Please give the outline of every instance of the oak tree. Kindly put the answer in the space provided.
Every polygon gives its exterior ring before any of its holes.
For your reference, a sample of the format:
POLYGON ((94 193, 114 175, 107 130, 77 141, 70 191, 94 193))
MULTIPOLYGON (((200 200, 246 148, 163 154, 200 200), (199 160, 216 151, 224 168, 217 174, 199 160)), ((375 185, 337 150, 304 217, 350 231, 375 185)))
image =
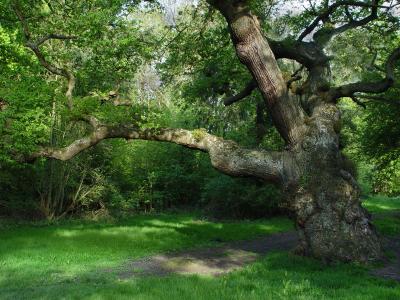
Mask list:
MULTIPOLYGON (((280 40, 266 36, 260 23, 265 21, 252 12, 253 0, 208 0, 209 9, 218 11, 224 18, 238 59, 247 69, 252 79, 241 92, 224 100, 225 106, 234 105, 248 96, 256 89, 260 92, 265 107, 286 146, 280 151, 244 148, 238 143, 213 135, 202 129, 190 130, 175 128, 144 128, 129 123, 117 124, 107 124, 89 113, 79 117, 91 126, 91 133, 62 148, 42 147, 25 159, 34 160, 41 157, 51 158, 65 161, 106 139, 119 138, 130 140, 140 139, 175 143, 189 148, 207 152, 214 168, 228 175, 256 177, 266 182, 273 182, 284 191, 286 205, 293 214, 299 237, 298 253, 326 260, 356 261, 365 262, 379 258, 382 254, 379 238, 370 222, 370 217, 360 204, 360 189, 354 177, 348 169, 340 148, 340 134, 341 114, 337 104, 343 98, 348 97, 361 104, 360 98, 372 101, 385 101, 378 95, 392 88, 395 82, 395 68, 400 55, 400 48, 393 48, 384 65, 383 76, 377 80, 355 82, 339 85, 334 84, 331 68, 334 58, 325 50, 336 37, 351 30, 368 26, 390 14, 396 5, 377 0, 365 1, 324 1, 311 7, 311 14, 305 21, 312 20, 295 36, 290 36, 280 40), (302 69, 287 80, 278 64, 279 59, 293 60, 302 69), (299 79, 300 72, 307 75, 302 84, 293 88, 293 83, 299 79)), ((29 20, 23 7, 13 1, 11 7, 17 18, 27 46, 34 54, 42 66, 51 73, 65 78, 67 106, 73 111, 76 80, 72 70, 52 64, 41 51, 41 46, 50 40, 72 40, 77 38, 73 32, 67 35, 51 31, 41 37, 32 37, 29 20)), ((129 102, 117 100, 114 105, 129 106, 129 102)))

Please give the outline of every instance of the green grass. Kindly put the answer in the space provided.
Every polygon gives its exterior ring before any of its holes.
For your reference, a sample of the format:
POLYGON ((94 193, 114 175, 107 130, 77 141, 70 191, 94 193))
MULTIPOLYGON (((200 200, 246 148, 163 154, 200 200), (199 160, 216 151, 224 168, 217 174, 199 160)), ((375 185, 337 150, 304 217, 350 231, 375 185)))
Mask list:
POLYGON ((392 281, 387 281, 371 277, 364 268, 359 266, 338 264, 331 266, 325 266, 318 262, 311 259, 302 258, 286 253, 273 253, 258 262, 247 267, 240 271, 216 278, 195 276, 174 276, 155 278, 132 278, 125 280, 119 280, 111 275, 88 273, 84 274, 77 280, 65 280, 43 282, 39 285, 30 287, 22 286, 17 290, 8 288, 3 294, 3 299, 58 299, 62 298, 73 299, 212 299, 358 299, 400 299, 400 285, 392 281))
POLYGON ((369 197, 363 201, 363 205, 366 209, 372 213, 383 213, 387 212, 398 211, 400 212, 400 197, 394 198, 392 198, 380 195, 375 195, 369 197))
POLYGON ((40 226, 24 225, 13 227, 6 224, 0 234, 0 299, 10 295, 19 297, 24 293, 28 293, 47 286, 53 287, 61 283, 66 284, 71 281, 71 289, 76 278, 96 278, 102 282, 97 271, 106 268, 117 266, 129 259, 142 257, 157 253, 197 247, 214 244, 216 239, 226 241, 238 239, 250 239, 256 236, 294 229, 292 223, 285 218, 275 218, 263 221, 231 222, 210 222, 189 214, 175 214, 173 215, 145 216, 138 216, 115 222, 67 222, 57 225, 44 225, 40 226))
MULTIPOLYGON (((351 264, 337 264, 328 266, 312 259, 298 257, 286 252, 273 253, 239 271, 213 278, 209 277, 177 275, 157 278, 130 278, 122 281, 112 272, 104 272, 104 269, 119 266, 129 258, 137 258, 159 253, 216 244, 215 239, 226 240, 249 239, 259 235, 291 230, 293 226, 290 220, 283 218, 274 218, 269 220, 238 222, 211 222, 191 214, 172 214, 156 216, 138 216, 119 221, 95 222, 70 221, 52 225, 5 225, 0 233, 0 299, 208 299, 393 299, 400 299, 400 284, 392 281, 375 278, 368 274, 368 268, 351 264)), ((364 206, 379 213, 391 213, 400 207, 398 201, 380 197, 366 199, 364 206)), ((392 223, 385 216, 381 225, 377 224, 379 230, 389 231, 385 226, 392 223)), ((393 233, 400 233, 400 229, 394 225, 393 233)))
POLYGON ((383 196, 377 195, 368 198, 363 202, 363 206, 374 215, 373 222, 379 231, 381 233, 389 236, 400 235, 400 198, 391 198, 383 196))

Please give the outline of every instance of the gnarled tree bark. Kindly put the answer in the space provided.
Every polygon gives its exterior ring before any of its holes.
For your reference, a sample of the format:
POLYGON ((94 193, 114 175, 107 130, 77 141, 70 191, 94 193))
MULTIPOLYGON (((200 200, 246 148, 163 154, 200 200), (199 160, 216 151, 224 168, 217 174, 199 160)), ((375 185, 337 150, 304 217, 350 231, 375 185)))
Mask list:
MULTIPOLYGON (((267 41, 263 36, 257 19, 248 8, 247 1, 229 1, 209 0, 210 4, 217 8, 225 18, 229 27, 232 41, 239 59, 249 70, 257 84, 276 127, 286 143, 291 163, 281 185, 286 191, 288 207, 293 211, 300 237, 298 252, 326 260, 359 261, 365 262, 379 258, 381 254, 380 243, 366 213, 360 205, 359 189, 352 175, 345 169, 342 156, 339 149, 339 130, 340 112, 335 105, 325 100, 324 96, 329 88, 324 81, 329 82, 326 71, 329 67, 328 58, 324 55, 322 46, 310 43, 295 42, 306 55, 302 55, 301 51, 294 52, 274 42, 275 51, 280 47, 282 56, 293 56, 296 60, 303 61, 309 72, 309 96, 314 98, 308 117, 300 104, 287 89, 273 53, 267 41), (314 56, 314 60, 311 55, 307 61, 308 48, 314 56)), ((375 19, 376 9, 375 1, 372 14, 375 19)))
POLYGON ((166 128, 146 129, 142 130, 131 126, 108 126, 98 123, 91 118, 90 122, 94 128, 93 132, 88 136, 78 140, 65 147, 60 149, 44 148, 28 157, 27 161, 33 160, 39 157, 43 157, 52 158, 64 161, 69 160, 81 152, 97 144, 103 140, 113 138, 123 138, 127 140, 148 140, 174 143, 188 148, 200 150, 208 153, 214 168, 230 176, 236 176, 255 177, 279 184, 283 183, 283 180, 290 170, 289 165, 291 153, 287 152, 276 152, 247 149, 240 147, 237 143, 214 136, 201 129, 195 130, 176 129, 166 128))

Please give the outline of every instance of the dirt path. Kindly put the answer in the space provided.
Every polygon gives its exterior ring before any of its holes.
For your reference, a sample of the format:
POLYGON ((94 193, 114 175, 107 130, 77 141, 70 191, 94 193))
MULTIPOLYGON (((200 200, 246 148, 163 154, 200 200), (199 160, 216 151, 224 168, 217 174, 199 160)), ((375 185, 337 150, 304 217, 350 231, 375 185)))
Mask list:
MULTIPOLYGON (((156 255, 135 260, 127 260, 121 267, 105 270, 107 272, 116 272, 117 276, 121 279, 129 278, 133 276, 144 276, 148 275, 159 276, 164 276, 170 274, 188 274, 209 275, 214 276, 226 273, 240 268, 255 261, 264 255, 272 251, 279 250, 287 251, 292 249, 296 246, 297 240, 297 234, 294 232, 288 232, 270 235, 252 240, 231 242, 225 243, 220 246, 173 253, 156 255)), ((394 255, 391 259, 386 261, 384 267, 372 270, 371 275, 400 281, 400 236, 384 239, 384 249, 394 255)))
MULTIPOLYGON (((382 242, 384 250, 393 256, 385 262, 384 267, 376 269, 370 272, 372 275, 388 279, 392 279, 400 282, 400 235, 392 237, 384 237, 382 242)), ((372 220, 383 219, 387 217, 393 217, 400 218, 400 211, 390 211, 392 212, 377 213, 372 215, 372 220)))
POLYGON ((221 247, 206 248, 176 253, 162 255, 158 255, 140 259, 128 261, 117 269, 106 270, 110 272, 117 272, 118 277, 122 279, 134 276, 152 275, 159 276, 167 275, 172 273, 181 274, 220 275, 242 267, 253 262, 270 251, 279 250, 288 250, 295 247, 297 240, 297 234, 294 232, 289 232, 271 235, 253 240, 224 243, 221 247))
POLYGON ((389 279, 400 281, 400 236, 396 236, 398 237, 385 238, 384 245, 384 249, 395 257, 386 262, 384 267, 372 271, 371 274, 377 276, 389 279))

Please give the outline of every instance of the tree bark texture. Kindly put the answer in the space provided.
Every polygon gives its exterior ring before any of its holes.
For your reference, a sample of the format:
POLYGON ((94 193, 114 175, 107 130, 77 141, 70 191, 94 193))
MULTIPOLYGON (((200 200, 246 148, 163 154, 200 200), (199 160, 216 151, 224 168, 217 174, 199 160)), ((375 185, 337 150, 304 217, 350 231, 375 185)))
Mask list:
POLYGON ((228 23, 232 41, 239 59, 249 70, 257 84, 277 129, 287 144, 288 157, 281 182, 286 191, 288 206, 294 213, 300 240, 299 252, 325 260, 360 261, 376 260, 381 254, 380 243, 367 214, 360 204, 360 193, 356 182, 351 174, 344 168, 343 159, 339 149, 339 135, 340 113, 334 104, 324 101, 324 93, 329 87, 325 81, 328 66, 326 57, 321 55, 320 63, 309 66, 310 80, 310 91, 314 98, 308 117, 300 105, 287 89, 273 53, 262 33, 257 18, 250 12, 246 1, 210 1, 210 3, 220 11, 228 23))

